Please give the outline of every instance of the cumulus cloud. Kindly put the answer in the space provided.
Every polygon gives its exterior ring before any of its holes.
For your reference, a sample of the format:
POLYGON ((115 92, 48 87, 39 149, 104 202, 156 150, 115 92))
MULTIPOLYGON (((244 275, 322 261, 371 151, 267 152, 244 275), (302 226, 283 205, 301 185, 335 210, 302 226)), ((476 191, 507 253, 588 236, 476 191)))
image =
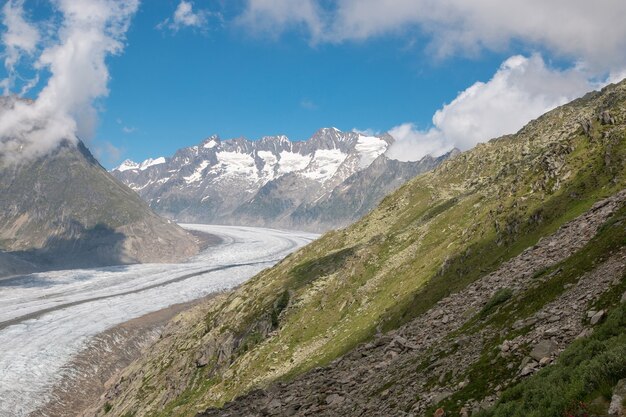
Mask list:
POLYGON ((444 106, 433 115, 431 128, 422 130, 409 123, 394 127, 389 133, 398 141, 388 149, 388 156, 393 159, 405 160, 418 160, 427 155, 439 156, 455 147, 465 151, 476 144, 502 135, 516 132, 529 121, 554 108, 582 95, 586 92, 600 86, 588 80, 584 73, 576 69, 562 70, 554 69, 547 66, 541 56, 534 55, 530 57, 514 56, 506 60, 488 82, 477 82, 462 92, 452 101, 444 106))
POLYGON ((237 20, 238 24, 250 28, 254 31, 268 33, 272 35, 277 35, 282 31, 288 28, 301 27, 310 31, 312 36, 315 40, 319 39, 323 36, 324 26, 322 9, 315 0, 248 0, 247 6, 244 12, 237 20))
POLYGON ((365 136, 375 136, 380 134, 380 132, 370 128, 364 129, 354 128, 353 127, 352 132, 365 136))
MULTIPOLYGON (((93 133, 97 119, 97 111, 93 104, 95 100, 108 94, 109 73, 105 61, 107 56, 121 53, 124 46, 123 41, 131 19, 139 4, 138 0, 56 0, 52 4, 63 17, 54 39, 48 40, 47 45, 40 53, 34 66, 38 71, 47 70, 51 76, 34 101, 8 99, 3 102, 4 111, 0 112, 0 157, 7 161, 18 161, 22 158, 36 157, 48 152, 64 140, 76 143, 77 137, 89 138, 93 133)), ((14 2, 17 7, 22 7, 21 2, 14 2)), ((4 48, 9 49, 5 41, 4 48)))
POLYGON ((601 70, 620 68, 626 65, 626 6, 626 2, 619 0, 600 0, 593 2, 585 0, 512 0, 508 1, 492 0, 337 0, 330 2, 323 0, 248 0, 241 20, 254 30, 263 29, 274 33, 296 24, 302 25, 309 30, 312 42, 340 42, 348 40, 363 40, 371 37, 416 30, 429 36, 431 40, 430 47, 438 54, 443 56, 458 53, 473 53, 482 49, 501 50, 513 42, 522 42, 531 46, 538 46, 564 57, 583 61, 590 67, 601 70))
POLYGON ((194 11, 193 3, 189 1, 181 0, 176 9, 172 17, 167 18, 156 26, 159 30, 168 29, 174 32, 186 27, 200 29, 206 28, 210 16, 215 16, 220 17, 219 14, 213 13, 207 10, 200 10, 194 11))
POLYGON ((567 70, 550 69, 539 55, 529 57, 515 56, 504 62, 490 81, 475 83, 433 115, 433 128, 420 129, 410 122, 391 129, 391 133, 399 142, 390 148, 389 155, 398 159, 415 160, 427 154, 440 155, 455 146, 466 150, 478 142, 516 131, 531 119, 602 84, 596 81, 617 82, 626 76, 626 2, 619 0, 555 0, 547 2, 543 0, 331 0, 248 0, 239 22, 254 31, 264 31, 274 36, 295 27, 305 28, 312 44, 363 41, 376 36, 417 34, 426 41, 425 48, 441 59, 451 55, 474 55, 484 50, 504 52, 512 45, 523 45, 524 49, 540 50, 571 62, 571 68, 567 70))
MULTIPOLYGON (((9 94, 15 83, 17 76, 16 66, 24 55, 30 56, 36 51, 40 38, 39 30, 32 24, 27 21, 24 15, 23 0, 8 0, 2 8, 2 24, 6 29, 1 37, 1 41, 4 46, 4 64, 8 77, 0 81, 0 85, 5 95, 9 94)), ((31 80, 27 80, 23 87, 24 91, 30 89, 37 80, 37 78, 31 80)))

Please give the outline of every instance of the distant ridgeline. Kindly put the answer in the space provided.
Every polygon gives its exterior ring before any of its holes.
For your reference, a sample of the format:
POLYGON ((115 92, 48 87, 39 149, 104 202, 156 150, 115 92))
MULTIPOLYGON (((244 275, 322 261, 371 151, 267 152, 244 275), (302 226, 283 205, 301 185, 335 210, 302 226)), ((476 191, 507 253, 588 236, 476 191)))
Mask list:
POLYGON ((210 137, 197 146, 181 149, 171 158, 150 159, 141 163, 127 161, 110 172, 124 183, 136 191, 159 213, 179 221, 192 222, 265 226, 320 231, 347 225, 367 213, 387 194, 418 174, 432 169, 457 151, 449 153, 438 158, 426 157, 416 162, 402 162, 386 158, 385 151, 395 141, 390 135, 368 136, 353 132, 343 132, 333 128, 320 130, 307 141, 292 142, 284 136, 265 137, 258 141, 235 139, 222 141, 216 136, 210 137))

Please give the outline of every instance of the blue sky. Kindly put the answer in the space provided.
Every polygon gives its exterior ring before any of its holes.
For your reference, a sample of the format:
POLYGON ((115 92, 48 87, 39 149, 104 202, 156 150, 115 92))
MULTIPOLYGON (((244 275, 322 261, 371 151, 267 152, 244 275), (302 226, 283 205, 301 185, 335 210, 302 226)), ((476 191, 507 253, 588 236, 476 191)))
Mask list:
POLYGON ((109 141, 125 150, 125 156, 139 160, 156 155, 169 155, 182 146, 189 146, 214 133, 224 138, 243 136, 254 140, 265 135, 285 134, 293 140, 307 139, 320 127, 334 126, 342 130, 369 129, 384 131, 409 120, 423 126, 429 125, 434 111, 476 80, 488 80, 506 54, 483 53, 477 58, 460 58, 435 61, 417 44, 411 46, 407 38, 391 36, 366 42, 354 42, 338 45, 310 45, 307 39, 296 32, 283 34, 279 39, 251 35, 211 22, 215 25, 203 32, 191 28, 181 29, 176 33, 156 29, 157 24, 172 14, 177 4, 163 1, 156 5, 144 3, 135 17, 127 37, 127 47, 123 55, 111 59, 110 95, 105 101, 98 138, 109 141))
POLYGON ((285 134, 293 140, 307 139, 321 126, 389 132, 403 145, 395 148, 396 159, 415 159, 456 146, 466 150, 480 141, 519 129, 527 121, 604 83, 622 79, 626 65, 626 1, 600 0, 598 7, 581 0, 556 0, 550 4, 537 0, 513 0, 506 5, 488 0, 442 0, 434 5, 424 0, 149 0, 8 0, 2 10, 2 56, 5 65, 0 71, 4 93, 17 93, 38 73, 39 79, 23 96, 35 99, 39 107, 34 114, 11 118, 19 121, 8 127, 0 120, 0 135, 29 135, 26 118, 44 118, 57 120, 40 139, 30 138, 33 154, 40 154, 73 129, 109 168, 127 158, 138 160, 170 154, 215 133, 224 138, 244 136, 253 140, 265 135, 285 134))

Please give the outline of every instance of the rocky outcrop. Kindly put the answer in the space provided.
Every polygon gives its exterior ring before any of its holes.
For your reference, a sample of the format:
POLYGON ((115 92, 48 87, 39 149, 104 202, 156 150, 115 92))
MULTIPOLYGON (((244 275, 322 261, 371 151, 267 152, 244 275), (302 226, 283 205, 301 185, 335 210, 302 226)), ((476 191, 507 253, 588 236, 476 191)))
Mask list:
POLYGON ((626 379, 621 379, 616 385, 613 390, 612 396, 608 412, 609 416, 614 416, 621 417, 626 416, 626 408, 625 404, 626 400, 626 379))

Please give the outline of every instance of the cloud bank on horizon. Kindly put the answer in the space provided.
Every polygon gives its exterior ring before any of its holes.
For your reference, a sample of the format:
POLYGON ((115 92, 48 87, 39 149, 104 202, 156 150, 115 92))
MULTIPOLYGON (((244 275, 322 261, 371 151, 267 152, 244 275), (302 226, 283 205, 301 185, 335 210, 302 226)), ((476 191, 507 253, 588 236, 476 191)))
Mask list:
MULTIPOLYGON (((48 22, 37 25, 26 20, 24 14, 24 0, 8 0, 2 9, 2 22, 6 29, 2 37, 4 62, 9 77, 1 81, 6 93, 11 93, 17 77, 16 66, 21 60, 30 59, 29 66, 38 72, 49 72, 47 84, 42 88, 34 102, 5 98, 1 104, 4 108, 0 115, 0 157, 7 162, 14 162, 43 155, 55 148, 64 140, 76 142, 78 137, 89 138, 93 133, 98 115, 94 101, 108 94, 109 73, 105 60, 107 56, 121 53, 124 48, 123 40, 131 19, 139 5, 139 0, 55 0, 50 2, 59 16, 59 21, 53 21, 54 31, 46 30, 48 22)), ((33 82, 26 82, 21 91, 21 95, 33 86, 33 82)))
POLYGON ((389 133, 398 140, 387 152, 392 159, 417 160, 428 154, 439 156, 454 147, 466 150, 483 141, 517 131, 530 120, 591 90, 626 78, 626 2, 615 0, 600 0, 594 3, 583 0, 515 0, 504 2, 497 0, 438 0, 338 0, 331 2, 316 0, 248 0, 246 9, 238 19, 238 24, 256 33, 268 33, 272 36, 293 29, 305 30, 312 45, 324 43, 362 42, 372 38, 387 35, 397 36, 415 31, 431 39, 425 47, 438 60, 455 55, 476 56, 484 50, 503 51, 516 42, 535 52, 527 56, 515 55, 504 61, 490 80, 473 84, 436 112, 432 120, 432 126, 422 129, 409 122, 392 128, 389 133), (552 68, 544 61, 541 52, 572 63, 568 69, 552 68))

